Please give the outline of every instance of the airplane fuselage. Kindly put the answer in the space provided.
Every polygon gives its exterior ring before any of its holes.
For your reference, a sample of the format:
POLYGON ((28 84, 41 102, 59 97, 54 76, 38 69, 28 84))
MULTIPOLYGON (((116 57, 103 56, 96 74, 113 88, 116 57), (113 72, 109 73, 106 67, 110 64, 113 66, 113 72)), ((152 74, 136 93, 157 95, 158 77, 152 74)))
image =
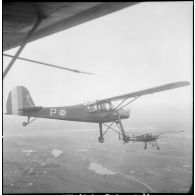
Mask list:
POLYGON ((82 104, 78 105, 65 107, 43 107, 39 109, 41 110, 36 110, 32 112, 26 111, 22 111, 24 112, 20 114, 23 116, 26 116, 42 118, 55 119, 62 120, 75 121, 84 122, 101 123, 110 122, 114 121, 118 119, 118 116, 120 116, 120 119, 124 119, 129 118, 129 111, 125 110, 120 110, 116 112, 114 112, 111 110, 99 110, 91 112, 87 107, 82 104))
POLYGON ((154 141, 158 139, 158 136, 157 136, 150 134, 146 134, 142 135, 136 136, 136 141, 141 142, 147 142, 154 141))

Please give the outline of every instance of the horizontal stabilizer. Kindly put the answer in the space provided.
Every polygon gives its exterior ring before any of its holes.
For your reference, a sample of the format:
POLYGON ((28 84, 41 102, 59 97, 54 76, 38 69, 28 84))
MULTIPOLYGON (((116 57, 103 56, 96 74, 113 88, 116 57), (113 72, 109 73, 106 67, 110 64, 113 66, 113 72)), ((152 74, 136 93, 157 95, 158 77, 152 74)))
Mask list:
POLYGON ((40 107, 26 107, 19 109, 20 111, 27 112, 31 112, 40 111, 42 108, 42 106, 38 106, 40 107))

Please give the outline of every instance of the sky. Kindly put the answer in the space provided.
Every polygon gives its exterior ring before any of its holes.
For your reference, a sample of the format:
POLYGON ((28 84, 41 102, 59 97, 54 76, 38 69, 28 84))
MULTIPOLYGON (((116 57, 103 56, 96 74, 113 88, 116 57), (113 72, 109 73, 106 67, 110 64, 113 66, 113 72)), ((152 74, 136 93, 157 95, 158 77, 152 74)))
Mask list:
MULTIPOLYGON (((192 84, 190 86, 141 97, 130 106, 131 116, 124 124, 129 128, 133 127, 140 128, 144 126, 155 126, 162 125, 186 127, 191 125, 192 121, 192 99, 193 33, 193 2, 148 2, 140 3, 97 19, 85 23, 38 40, 28 44, 19 56, 44 62, 66 67, 94 73, 95 75, 76 74, 71 72, 48 68, 34 64, 17 60, 5 79, 3 83, 3 105, 5 110, 6 101, 9 91, 18 85, 22 85, 28 88, 34 101, 37 106, 65 106, 72 105, 123 94, 148 88, 172 82, 183 81, 188 81, 192 84)), ((84 129, 91 128, 96 129, 96 125, 72 122, 68 122, 44 119, 40 119, 25 128, 38 129, 44 129, 50 127, 54 129, 66 128, 79 129, 84 129)), ((15 116, 4 116, 4 131, 15 128, 20 130, 21 124, 26 118, 15 116)), ((10 58, 3 57, 4 68, 9 64, 10 58)), ((5 52, 8 54, 15 54, 17 48, 5 52)))

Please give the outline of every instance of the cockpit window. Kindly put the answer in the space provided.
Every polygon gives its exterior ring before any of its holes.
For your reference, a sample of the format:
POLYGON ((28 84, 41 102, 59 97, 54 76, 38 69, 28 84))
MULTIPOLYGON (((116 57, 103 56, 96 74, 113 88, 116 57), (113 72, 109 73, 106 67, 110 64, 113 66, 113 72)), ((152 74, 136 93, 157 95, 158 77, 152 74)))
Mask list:
POLYGON ((106 104, 102 104, 102 110, 105 111, 106 109, 106 104))
POLYGON ((105 106, 106 106, 106 110, 108 110, 108 111, 111 109, 111 105, 108 103, 106 103, 105 106))
POLYGON ((113 108, 112 104, 110 103, 104 103, 100 104, 96 104, 88 106, 87 105, 87 110, 90 112, 104 112, 102 111, 107 112, 108 112, 112 110, 113 108))

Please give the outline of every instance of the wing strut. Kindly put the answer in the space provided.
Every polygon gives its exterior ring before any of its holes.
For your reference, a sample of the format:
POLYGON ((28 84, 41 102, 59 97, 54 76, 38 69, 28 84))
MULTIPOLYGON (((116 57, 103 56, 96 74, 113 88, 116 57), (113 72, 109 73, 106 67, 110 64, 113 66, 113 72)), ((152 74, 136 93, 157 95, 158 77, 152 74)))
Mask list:
MULTIPOLYGON (((140 97, 141 97, 141 95, 136 97, 135 98, 124 105, 122 107, 122 104, 129 98, 126 98, 119 103, 115 108, 112 108, 112 110, 117 116, 117 120, 113 121, 109 126, 104 123, 99 123, 100 137, 98 139, 100 143, 103 143, 104 141, 104 136, 108 131, 110 129, 116 132, 119 136, 119 141, 122 135, 122 141, 123 139, 124 143, 128 143, 130 140, 129 141, 129 137, 126 133, 120 118, 118 111, 119 110, 131 103, 140 97), (120 131, 119 132, 112 128, 112 125, 115 123, 120 131), (102 128, 102 124, 106 126, 107 128, 105 132, 103 134, 102 128)), ((108 115, 103 119, 105 120, 109 115, 108 115)))
POLYGON ((137 97, 135 97, 134 99, 122 106, 121 106, 128 98, 125 99, 125 100, 123 100, 116 108, 114 108, 115 111, 117 111, 125 107, 125 106, 129 105, 131 103, 140 97, 142 96, 137 96, 137 97), (119 107, 120 105, 121 107, 119 107), (118 107, 119 107, 119 108, 118 107), (118 108, 118 109, 117 108, 118 108))
POLYGON ((30 39, 34 32, 35 32, 42 21, 42 18, 40 17, 38 17, 37 20, 30 31, 29 32, 24 40, 24 42, 23 42, 13 58, 12 59, 7 67, 3 73, 3 79, 4 79, 11 68, 16 60, 19 56, 23 49, 27 43, 29 39, 30 39))
MULTIPOLYGON (((60 69, 65 70, 71 71, 76 73, 80 73, 93 75, 93 73, 86 72, 74 69, 67 68, 65 67, 58 66, 51 64, 43 62, 33 60, 25 58, 19 57, 17 57, 17 59, 30 62, 33 63, 39 64, 45 66, 47 66, 60 69)), ((9 57, 13 58, 14 56, 7 54, 3 54, 3 56, 9 57)))

